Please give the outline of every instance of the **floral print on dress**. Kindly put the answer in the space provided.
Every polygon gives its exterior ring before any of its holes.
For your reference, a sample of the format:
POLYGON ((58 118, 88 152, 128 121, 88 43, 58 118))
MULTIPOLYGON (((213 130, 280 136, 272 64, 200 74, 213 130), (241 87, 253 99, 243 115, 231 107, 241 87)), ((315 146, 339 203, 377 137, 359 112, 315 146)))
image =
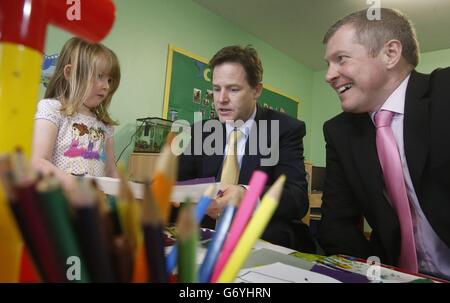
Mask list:
POLYGON ((74 158, 82 156, 84 154, 86 150, 79 142, 81 137, 89 133, 86 125, 81 123, 73 123, 72 126, 72 139, 70 147, 64 152, 64 156, 66 156, 70 158, 74 158))
POLYGON ((106 163, 106 154, 104 149, 106 141, 105 138, 105 130, 101 129, 103 128, 98 128, 98 132, 100 136, 100 145, 98 151, 98 152, 100 156, 100 160, 105 163, 106 163))
POLYGON ((94 150, 95 145, 100 138, 100 137, 99 133, 97 129, 93 127, 92 126, 89 130, 89 141, 87 149, 81 156, 85 159, 93 159, 97 160, 100 158, 98 150, 94 150))

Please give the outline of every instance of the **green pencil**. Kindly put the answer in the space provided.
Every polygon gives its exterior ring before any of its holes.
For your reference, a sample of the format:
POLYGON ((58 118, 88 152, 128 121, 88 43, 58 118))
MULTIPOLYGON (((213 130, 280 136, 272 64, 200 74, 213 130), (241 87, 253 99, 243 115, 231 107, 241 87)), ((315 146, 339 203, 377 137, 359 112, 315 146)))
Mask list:
MULTIPOLYGON (((85 261, 82 257, 73 226, 71 220, 67 201, 58 181, 53 177, 49 177, 40 181, 37 186, 39 201, 44 217, 48 225, 51 236, 56 245, 57 252, 60 258, 64 263, 61 267, 68 269, 68 266, 72 263, 67 263, 70 257, 77 257, 80 261, 80 274, 79 279, 74 278, 73 282, 88 282, 90 281, 85 261)), ((70 275, 66 275, 69 279, 70 275)))
POLYGON ((113 231, 114 235, 121 235, 122 233, 122 225, 119 216, 117 202, 117 198, 114 196, 110 195, 106 195, 107 200, 110 210, 110 214, 112 219, 113 227, 113 231))
POLYGON ((178 282, 183 283, 194 283, 197 281, 196 264, 196 253, 198 241, 198 226, 195 220, 193 212, 193 207, 190 203, 184 206, 183 206, 180 212, 177 226, 178 242, 179 247, 178 258, 178 282))

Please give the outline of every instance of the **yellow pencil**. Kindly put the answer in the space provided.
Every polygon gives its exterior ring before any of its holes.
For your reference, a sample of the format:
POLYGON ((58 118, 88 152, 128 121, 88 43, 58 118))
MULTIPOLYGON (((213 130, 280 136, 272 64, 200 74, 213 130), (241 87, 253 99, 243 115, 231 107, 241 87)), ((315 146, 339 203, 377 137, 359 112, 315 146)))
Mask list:
POLYGON ((127 238, 130 248, 132 252, 133 258, 138 254, 138 247, 143 241, 143 237, 142 233, 140 216, 141 212, 141 207, 139 203, 135 200, 132 192, 129 186, 127 179, 125 175, 125 169, 123 165, 119 165, 118 170, 120 178, 120 184, 118 198, 118 207, 119 215, 125 237, 127 238))
POLYGON ((245 262, 257 240, 260 238, 278 205, 284 183, 286 178, 282 174, 264 196, 259 207, 258 207, 238 243, 232 253, 219 277, 217 282, 222 283, 230 283, 234 281, 237 274, 245 262))

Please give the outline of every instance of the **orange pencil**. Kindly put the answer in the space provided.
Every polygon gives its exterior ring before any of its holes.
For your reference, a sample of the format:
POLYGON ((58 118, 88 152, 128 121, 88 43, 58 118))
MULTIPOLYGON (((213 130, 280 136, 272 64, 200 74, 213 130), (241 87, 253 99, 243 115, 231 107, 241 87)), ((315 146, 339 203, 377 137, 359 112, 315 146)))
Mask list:
POLYGON ((150 277, 149 277, 147 260, 145 246, 143 242, 138 245, 138 249, 137 255, 135 259, 134 264, 132 280, 133 283, 144 283, 148 282, 150 277))
POLYGON ((172 188, 176 181, 178 167, 177 156, 171 151, 171 142, 175 136, 173 133, 169 133, 167 139, 160 156, 159 155, 152 182, 151 187, 153 195, 159 206, 164 223, 167 223, 170 213, 171 205, 170 201, 172 188))

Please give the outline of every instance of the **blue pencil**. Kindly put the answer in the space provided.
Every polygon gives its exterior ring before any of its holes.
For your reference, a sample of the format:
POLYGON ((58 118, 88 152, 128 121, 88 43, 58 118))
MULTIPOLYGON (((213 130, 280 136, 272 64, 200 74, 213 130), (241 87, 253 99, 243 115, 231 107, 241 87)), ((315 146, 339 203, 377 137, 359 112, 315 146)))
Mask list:
POLYGON ((213 269, 217 259, 220 253, 225 240, 233 218, 235 213, 236 213, 237 207, 234 203, 229 203, 225 208, 217 227, 216 232, 213 237, 210 244, 209 244, 207 252, 199 271, 199 276, 198 281, 201 283, 208 283, 212 274, 213 269))
POLYGON ((213 195, 215 187, 215 185, 210 185, 206 190, 196 207, 195 212, 195 219, 198 225, 206 213, 209 206, 213 199, 212 195, 213 195))
MULTIPOLYGON (((195 219, 197 224, 201 224, 200 223, 213 199, 212 196, 215 190, 215 185, 210 185, 205 192, 196 207, 195 212, 195 219)), ((166 265, 167 273, 170 275, 176 267, 178 254, 178 245, 176 242, 167 256, 166 261, 166 265)))

